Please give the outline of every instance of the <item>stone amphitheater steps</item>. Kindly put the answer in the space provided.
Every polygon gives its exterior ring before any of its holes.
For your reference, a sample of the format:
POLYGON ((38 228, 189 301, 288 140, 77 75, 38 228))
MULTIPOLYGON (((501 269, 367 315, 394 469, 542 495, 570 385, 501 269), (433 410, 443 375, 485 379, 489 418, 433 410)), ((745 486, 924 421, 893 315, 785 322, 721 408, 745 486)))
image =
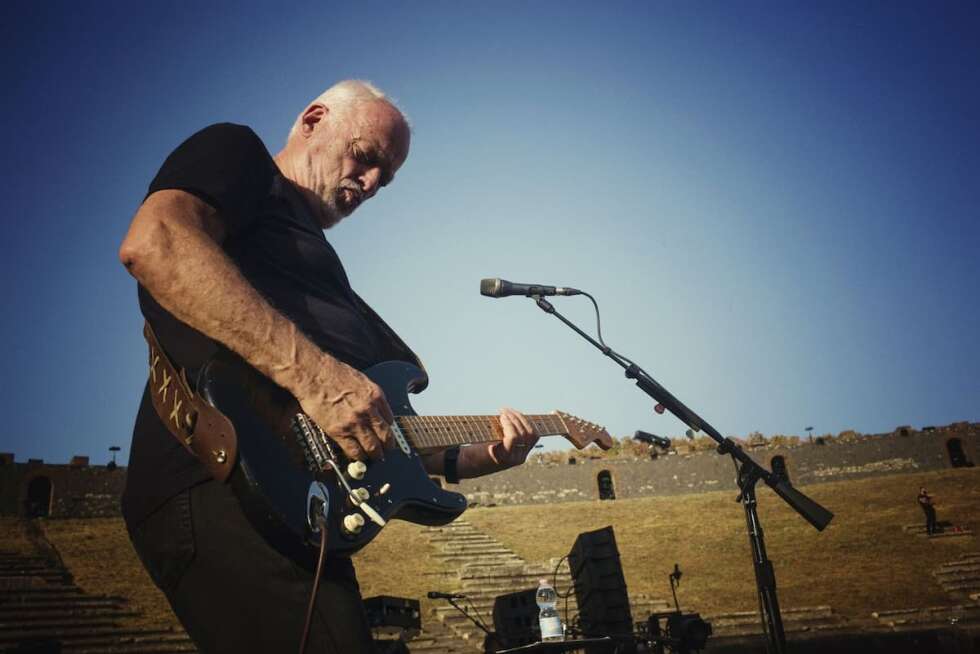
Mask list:
POLYGON ((510 563, 521 563, 522 561, 515 553, 505 551, 481 550, 480 551, 458 552, 447 552, 436 554, 435 558, 447 566, 459 567, 477 565, 492 567, 510 563))
POLYGON ((58 561, 5 552, 0 555, 0 651, 15 650, 22 644, 50 642, 61 647, 60 651, 81 654, 171 654, 196 652, 195 646, 182 631, 131 628, 125 625, 126 621, 139 615, 123 597, 87 595, 73 583, 71 575, 58 561))
POLYGON ((948 523, 940 523, 940 529, 943 529, 939 533, 927 534, 925 526, 921 524, 904 525, 902 530, 908 533, 922 538, 933 539, 939 539, 972 536, 973 532, 967 527, 952 525, 948 523))
POLYGON ((976 602, 980 597, 980 552, 963 554, 958 559, 945 563, 933 571, 933 575, 946 592, 956 596, 967 596, 976 602))
POLYGON ((472 650, 469 644, 460 641, 456 634, 451 631, 439 622, 429 620, 423 622, 422 632, 406 644, 411 654, 470 654, 472 650))
POLYGON ((650 597, 644 594, 639 594, 635 595, 631 595, 629 599, 632 617, 634 622, 644 621, 653 613, 660 613, 674 610, 674 606, 668 601, 663 599, 650 597))
MULTIPOLYGON (((847 620, 836 614, 830 606, 817 606, 789 609, 781 609, 780 613, 785 633, 815 632, 839 629, 846 625, 847 620)), ((711 623, 714 636, 723 637, 753 635, 763 633, 761 618, 757 611, 745 611, 743 612, 730 612, 704 616, 704 619, 711 623)))
POLYGON ((90 596, 78 594, 33 594, 29 595, 25 593, 14 602, 8 602, 0 603, 0 615, 5 610, 14 610, 20 608, 46 607, 75 608, 119 607, 126 602, 123 598, 111 596, 90 596))
MULTIPOLYGON (((536 586, 541 574, 538 570, 529 572, 525 561, 497 540, 480 531, 464 520, 458 520, 445 526, 426 528, 429 541, 440 551, 436 556, 442 563, 457 567, 454 591, 467 595, 467 600, 460 603, 478 616, 492 628, 492 613, 493 601, 498 595, 536 586)), ((443 604, 433 610, 434 622, 441 625, 456 638, 456 642, 465 652, 482 651, 485 633, 452 606, 443 604)))
POLYGON ((197 652, 196 647, 182 634, 176 634, 169 632, 161 632, 157 635, 147 635, 142 635, 125 642, 116 639, 106 639, 100 642, 89 642, 64 645, 62 651, 77 654, 165 654, 188 653, 197 652))
POLYGON ((64 647, 88 647, 116 645, 123 645, 145 639, 158 640, 165 636, 164 640, 177 644, 188 644, 192 646, 191 642, 183 633, 166 630, 128 629, 110 623, 106 625, 97 626, 93 624, 77 625, 64 625, 53 628, 49 627, 42 629, 27 628, 19 630, 11 630, 0 634, 0 646, 15 645, 24 641, 34 641, 40 639, 52 639, 60 641, 64 647))
POLYGON ((905 628, 931 628, 948 627, 952 624, 963 625, 980 625, 980 605, 965 605, 929 607, 919 609, 911 609, 880 611, 872 613, 872 617, 884 626, 890 627, 894 629, 905 628))
MULTIPOLYGON (((547 564, 529 565, 501 544, 463 521, 448 526, 430 529, 430 541, 445 552, 476 554, 483 551, 476 560, 469 560, 461 565, 455 590, 468 596, 460 604, 479 615, 486 623, 491 624, 494 601, 498 596, 537 587, 539 579, 546 578, 555 583, 555 560, 547 564)), ((787 633, 814 633, 841 629, 847 622, 827 605, 781 610, 784 628, 787 633)), ((433 609, 435 621, 443 625, 469 647, 468 651, 481 650, 484 633, 451 605, 440 605, 433 609)), ((706 617, 712 624, 715 634, 723 636, 748 636, 763 633, 758 612, 730 612, 706 617)), ((650 614, 670 611, 674 606, 666 600, 642 595, 630 596, 631 611, 634 621, 644 621, 650 614)), ((572 588, 572 579, 566 563, 558 570, 556 587, 560 594, 572 588)), ((569 598, 566 620, 571 621, 577 613, 577 604, 573 593, 569 598)), ((564 600, 559 600, 560 611, 564 613, 564 600)), ((462 559, 446 557, 446 561, 462 559)))
MULTIPOLYGON (((501 595, 537 588, 540 579, 545 578, 554 583, 560 595, 572 589, 572 579, 566 562, 556 571, 557 560, 532 566, 495 539, 461 519, 446 526, 427 529, 430 542, 442 551, 438 555, 441 561, 459 564, 454 590, 468 596, 460 604, 492 628, 494 602, 501 595)), ((441 624, 455 635, 468 652, 481 651, 485 633, 451 605, 444 604, 433 608, 434 622, 441 624)), ((631 606, 635 616, 645 619, 650 613, 669 610, 670 606, 666 601, 641 595, 631 598, 631 606)), ((573 592, 568 598, 566 620, 570 621, 577 613, 576 599, 573 592)), ((559 609, 564 615, 566 608, 565 599, 559 599, 559 609)))
POLYGON ((39 623, 46 622, 53 622, 57 624, 71 620, 116 619, 135 617, 139 616, 139 612, 113 606, 59 607, 23 607, 13 608, 0 605, 0 632, 4 629, 6 624, 28 621, 39 623))

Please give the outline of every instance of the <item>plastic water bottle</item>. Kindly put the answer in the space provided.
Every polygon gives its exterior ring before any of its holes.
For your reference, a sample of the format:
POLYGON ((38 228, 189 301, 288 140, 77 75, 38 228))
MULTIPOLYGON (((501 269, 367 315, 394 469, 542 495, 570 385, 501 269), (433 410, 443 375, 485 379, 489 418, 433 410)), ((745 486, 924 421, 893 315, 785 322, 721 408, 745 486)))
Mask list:
POLYGON ((536 595, 536 601, 539 608, 539 622, 542 642, 564 640, 564 636, 562 624, 556 608, 557 600, 557 592, 546 579, 541 579, 536 595))

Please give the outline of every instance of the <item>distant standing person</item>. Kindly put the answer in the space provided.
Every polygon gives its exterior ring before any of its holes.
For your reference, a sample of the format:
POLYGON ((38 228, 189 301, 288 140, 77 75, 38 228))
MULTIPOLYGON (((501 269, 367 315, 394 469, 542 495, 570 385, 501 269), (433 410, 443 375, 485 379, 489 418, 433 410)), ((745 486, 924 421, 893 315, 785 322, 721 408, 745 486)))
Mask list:
POLYGON ((926 531, 927 535, 932 535, 938 532, 937 527, 936 512, 934 507, 932 498, 924 487, 920 487, 920 491, 917 499, 926 516, 926 531))

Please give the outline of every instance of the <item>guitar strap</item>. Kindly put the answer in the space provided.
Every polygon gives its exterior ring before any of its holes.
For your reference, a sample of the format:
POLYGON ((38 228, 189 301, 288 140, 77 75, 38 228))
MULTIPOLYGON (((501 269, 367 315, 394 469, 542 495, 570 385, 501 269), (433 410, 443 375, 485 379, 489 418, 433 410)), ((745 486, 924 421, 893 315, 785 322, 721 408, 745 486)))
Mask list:
POLYGON ((228 418, 205 400, 191 391, 183 370, 179 373, 160 345, 149 323, 145 321, 143 333, 149 347, 149 386, 152 403, 160 419, 181 445, 202 462, 214 478, 221 482, 226 481, 233 470, 237 455, 237 439, 234 427, 228 418))

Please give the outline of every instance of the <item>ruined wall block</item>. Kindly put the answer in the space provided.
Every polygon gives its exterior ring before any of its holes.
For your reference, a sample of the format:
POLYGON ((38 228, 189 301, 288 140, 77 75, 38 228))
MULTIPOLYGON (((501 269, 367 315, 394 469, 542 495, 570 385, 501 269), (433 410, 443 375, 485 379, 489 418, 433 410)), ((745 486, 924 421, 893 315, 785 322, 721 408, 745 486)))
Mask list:
MULTIPOLYGON (((542 458, 494 475, 466 480, 449 488, 465 494, 471 504, 483 506, 599 500, 601 491, 611 501, 638 497, 736 489, 731 461, 696 442, 674 441, 685 446, 684 454, 678 449, 651 460, 642 450, 621 458, 577 457, 575 465, 568 465, 568 453, 542 458)), ((767 439, 755 434, 752 448, 745 442, 747 454, 771 470, 774 458, 780 456, 792 483, 798 485, 917 471, 940 470, 980 462, 980 423, 959 422, 947 427, 929 427, 917 432, 907 425, 885 435, 864 435, 849 431, 818 445, 794 437, 776 436, 767 439)), ((12 454, 0 454, 0 515, 25 515, 31 483, 51 518, 118 517, 120 500, 125 483, 126 468, 88 465, 87 457, 75 457, 70 464, 55 465, 36 460, 17 464, 12 454), (50 484, 49 495, 43 496, 46 485, 50 484)))

